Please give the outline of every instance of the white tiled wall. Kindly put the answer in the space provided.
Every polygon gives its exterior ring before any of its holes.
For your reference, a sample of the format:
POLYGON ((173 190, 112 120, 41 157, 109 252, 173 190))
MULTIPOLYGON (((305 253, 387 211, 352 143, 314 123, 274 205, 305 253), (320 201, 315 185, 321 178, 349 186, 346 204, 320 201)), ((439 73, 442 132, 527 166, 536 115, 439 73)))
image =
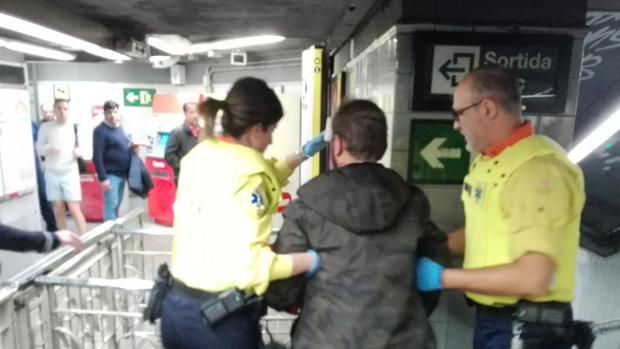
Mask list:
POLYGON ((438 307, 432 315, 430 320, 436 336, 438 349, 459 349, 470 348, 473 341, 473 328, 474 314, 473 309, 467 306, 463 294, 458 292, 444 291, 442 295, 440 303, 438 307))
MULTIPOLYGON (((409 102, 411 94, 413 74, 411 63, 411 43, 407 35, 393 33, 391 37, 386 38, 347 66, 348 82, 346 92, 348 98, 366 98, 374 101, 387 113, 389 132, 389 144, 387 153, 382 162, 400 173, 403 177, 407 176, 410 119, 416 116, 410 111, 409 102)), ((574 304, 575 315, 577 319, 601 322, 620 318, 620 254, 607 258, 603 258, 581 249, 579 256, 576 297, 574 304)), ((473 334, 473 310, 465 304, 463 294, 456 292, 444 292, 441 302, 431 319, 437 337, 438 349, 456 349, 471 348, 473 334)), ((421 187, 428 196, 431 203, 433 220, 444 230, 448 231, 463 225, 462 206, 459 196, 460 187, 455 185, 450 186, 426 185, 421 187)), ((565 146, 570 142, 570 132, 573 120, 569 117, 542 117, 542 123, 537 132, 551 136, 565 146)), ((620 330, 599 336, 595 344, 594 349, 620 349, 620 330)), ((431 115, 417 115, 418 118, 441 118, 446 116, 435 113, 431 115)))
MULTIPOLYGON (((385 113, 388 120, 388 148, 381 162, 385 165, 396 170, 406 179, 407 174, 410 122, 412 115, 408 107, 409 96, 411 96, 411 86, 412 72, 407 60, 398 64, 397 55, 406 55, 400 45, 410 47, 409 40, 395 33, 390 36, 382 38, 381 42, 376 43, 375 48, 368 51, 347 66, 348 84, 346 91, 347 97, 369 99, 375 102, 385 113)), ((473 310, 466 306, 463 294, 456 292, 444 292, 439 306, 430 319, 437 338, 438 349, 460 349, 468 347, 472 340, 473 310)), ((462 225, 462 217, 454 212, 464 212, 459 197, 461 187, 452 185, 435 186, 429 185, 421 188, 428 194, 431 203, 433 220, 443 229, 448 231, 462 225)))
MULTIPOLYGON (((354 63, 347 66, 347 85, 345 89, 347 98, 368 99, 374 102, 386 113, 388 128, 388 140, 393 139, 394 121, 393 113, 394 107, 394 100, 396 81, 396 68, 397 64, 396 55, 397 42, 394 35, 379 38, 374 48, 361 55, 354 63)), ((388 147, 381 163, 389 167, 392 162, 392 144, 388 141, 388 147)))
MULTIPOLYGON (((607 257, 601 257, 585 250, 579 250, 577 279, 576 298, 573 304, 575 318, 582 320, 593 321, 597 323, 616 319, 620 319, 620 254, 607 257)), ((594 349, 620 349, 620 329, 600 335, 595 342, 594 349)))

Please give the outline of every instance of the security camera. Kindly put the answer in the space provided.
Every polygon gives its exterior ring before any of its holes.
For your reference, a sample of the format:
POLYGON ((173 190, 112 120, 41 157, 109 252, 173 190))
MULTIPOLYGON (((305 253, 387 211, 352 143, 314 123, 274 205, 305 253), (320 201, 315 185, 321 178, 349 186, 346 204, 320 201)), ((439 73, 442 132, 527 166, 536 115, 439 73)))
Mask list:
POLYGON ((233 65, 240 65, 244 66, 247 65, 247 53, 245 52, 231 52, 230 57, 230 64, 233 65))
POLYGON ((175 64, 180 60, 180 57, 176 56, 173 57, 169 56, 152 56, 148 58, 154 68, 157 69, 162 69, 169 68, 175 64))

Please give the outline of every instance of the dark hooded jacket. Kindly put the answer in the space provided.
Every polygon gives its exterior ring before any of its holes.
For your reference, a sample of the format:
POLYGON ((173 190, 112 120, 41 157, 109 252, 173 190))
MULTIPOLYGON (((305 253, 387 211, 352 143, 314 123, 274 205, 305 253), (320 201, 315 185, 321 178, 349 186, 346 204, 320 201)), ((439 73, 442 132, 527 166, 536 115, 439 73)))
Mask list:
POLYGON ((294 349, 319 348, 357 349, 418 348, 435 348, 435 339, 419 294, 415 286, 415 259, 424 255, 442 263, 447 256, 446 237, 429 219, 430 210, 428 200, 421 190, 406 183, 396 172, 374 163, 362 163, 339 168, 314 179, 299 189, 298 198, 291 203, 285 212, 285 221, 274 246, 278 253, 302 252, 313 248, 321 257, 320 269, 313 278, 307 279, 303 276, 272 282, 265 296, 268 304, 279 310, 285 310, 296 304, 303 306, 291 341, 294 349))
POLYGON ((131 192, 135 194, 144 199, 148 196, 148 192, 153 189, 154 185, 146 167, 140 157, 136 154, 132 152, 129 171, 128 178, 128 186, 131 192))

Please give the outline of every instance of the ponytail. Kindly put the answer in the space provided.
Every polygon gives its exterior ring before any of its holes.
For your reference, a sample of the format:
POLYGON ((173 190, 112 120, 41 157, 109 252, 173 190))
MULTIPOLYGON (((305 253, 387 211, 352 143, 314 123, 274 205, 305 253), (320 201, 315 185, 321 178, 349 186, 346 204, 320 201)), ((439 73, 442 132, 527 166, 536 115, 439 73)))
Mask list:
POLYGON ((250 128, 260 123, 264 129, 277 123, 283 115, 283 110, 278 98, 273 90, 262 80, 256 78, 246 77, 236 81, 228 93, 225 101, 209 98, 199 106, 199 112, 204 120, 203 134, 211 139, 214 135, 214 129, 218 115, 222 112, 221 121, 222 130, 224 134, 233 138, 238 139, 250 128))
POLYGON ((225 112, 226 108, 226 102, 224 101, 212 98, 209 97, 206 101, 199 105, 199 112, 204 121, 204 129, 203 127, 204 136, 211 139, 214 135, 214 128, 217 115, 220 110, 225 112))

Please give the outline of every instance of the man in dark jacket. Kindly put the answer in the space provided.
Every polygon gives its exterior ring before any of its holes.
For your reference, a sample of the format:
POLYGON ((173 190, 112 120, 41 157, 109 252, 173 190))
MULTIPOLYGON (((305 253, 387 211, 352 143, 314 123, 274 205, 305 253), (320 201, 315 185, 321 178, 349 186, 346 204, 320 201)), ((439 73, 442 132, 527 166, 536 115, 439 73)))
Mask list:
POLYGON ((70 246, 78 250, 82 250, 82 244, 80 238, 76 235, 66 230, 61 230, 53 232, 41 231, 28 231, 15 228, 0 223, 0 249, 21 252, 29 251, 46 252, 57 248, 61 246, 70 246))
POLYGON ((298 198, 291 203, 285 212, 285 221, 274 246, 279 254, 315 249, 321 257, 321 269, 312 280, 299 277, 272 283, 266 295, 267 303, 276 309, 285 310, 295 304, 301 304, 302 308, 292 342, 294 348, 384 349, 391 348, 435 348, 435 340, 419 294, 415 287, 415 259, 422 255, 441 261, 447 254, 445 235, 429 220, 430 210, 428 200, 421 190, 408 184, 396 172, 377 163, 387 148, 387 127, 384 113, 372 101, 354 100, 342 106, 332 120, 333 136, 330 147, 335 169, 310 181, 299 189, 298 198))
POLYGON ((119 105, 113 101, 106 101, 104 104, 104 121, 93 130, 93 161, 95 165, 99 182, 104 195, 104 221, 117 219, 119 213, 119 208, 123 199, 125 184, 129 170, 132 152, 135 148, 120 125, 119 105))
POLYGON ((185 119, 184 123, 173 130, 169 139, 165 152, 165 159, 172 168, 174 172, 174 177, 175 183, 177 185, 180 168, 180 160, 197 144, 197 140, 200 132, 199 119, 197 108, 197 103, 184 103, 183 108, 185 119))

